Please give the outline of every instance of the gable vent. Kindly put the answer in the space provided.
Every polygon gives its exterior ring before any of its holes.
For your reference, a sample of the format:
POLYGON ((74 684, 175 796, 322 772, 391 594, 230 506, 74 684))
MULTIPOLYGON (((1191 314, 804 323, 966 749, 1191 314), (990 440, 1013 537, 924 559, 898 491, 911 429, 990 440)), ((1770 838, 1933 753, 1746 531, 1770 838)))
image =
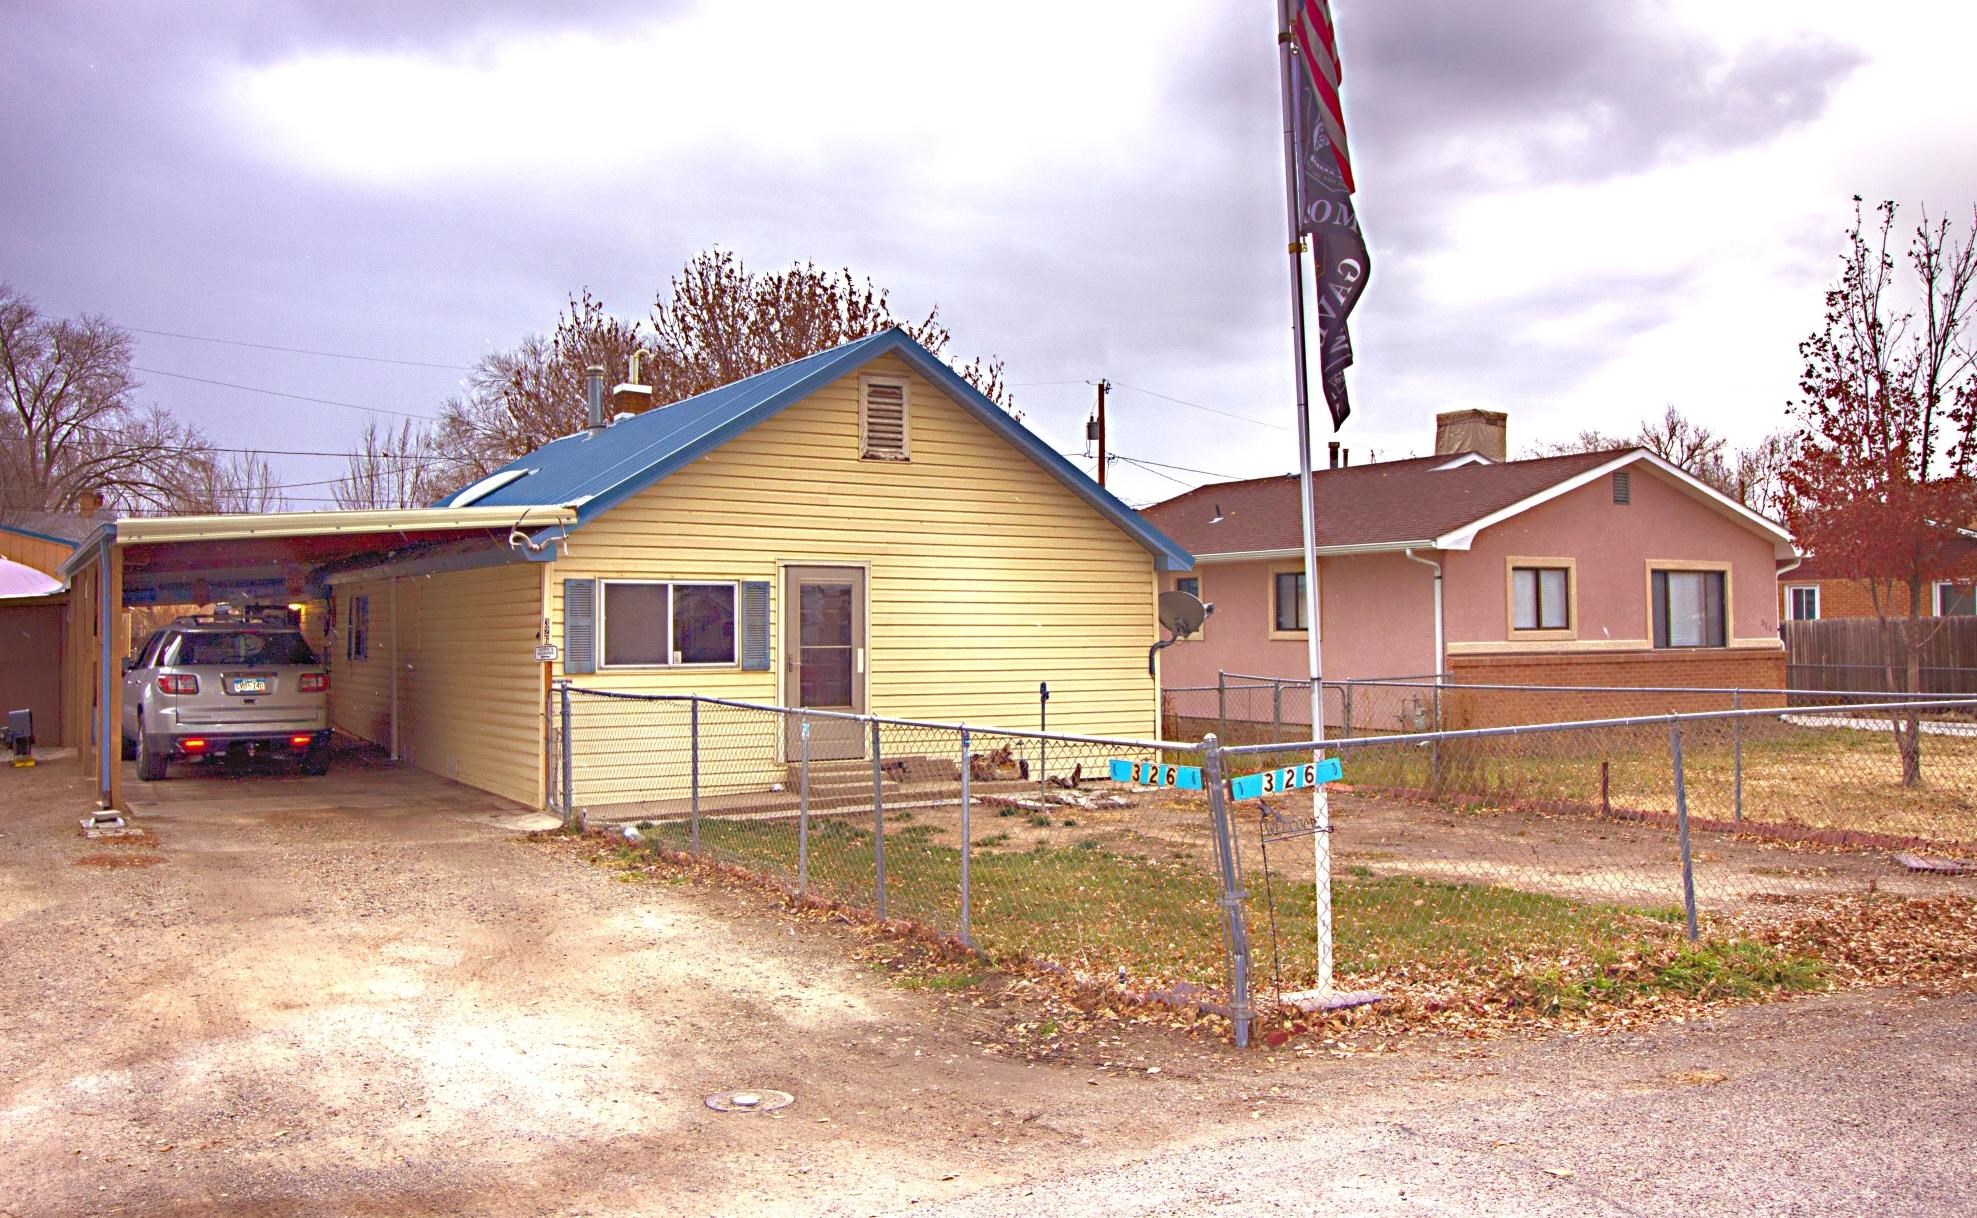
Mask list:
POLYGON ((1612 474, 1612 501, 1616 504, 1628 505, 1631 501, 1631 493, 1630 470, 1621 470, 1612 474))
POLYGON ((862 458, 903 461, 908 459, 907 386, 903 381, 869 380, 861 381, 860 440, 862 458))

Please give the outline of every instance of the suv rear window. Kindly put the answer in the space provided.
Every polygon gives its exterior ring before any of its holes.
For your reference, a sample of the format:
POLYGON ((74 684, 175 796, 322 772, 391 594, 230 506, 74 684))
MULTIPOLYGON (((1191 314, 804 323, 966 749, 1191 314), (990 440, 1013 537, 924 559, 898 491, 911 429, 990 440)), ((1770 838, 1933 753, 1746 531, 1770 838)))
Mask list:
POLYGON ((208 631, 181 633, 168 642, 157 663, 163 667, 243 664, 274 666, 289 665, 314 665, 319 661, 299 632, 241 631, 208 631))

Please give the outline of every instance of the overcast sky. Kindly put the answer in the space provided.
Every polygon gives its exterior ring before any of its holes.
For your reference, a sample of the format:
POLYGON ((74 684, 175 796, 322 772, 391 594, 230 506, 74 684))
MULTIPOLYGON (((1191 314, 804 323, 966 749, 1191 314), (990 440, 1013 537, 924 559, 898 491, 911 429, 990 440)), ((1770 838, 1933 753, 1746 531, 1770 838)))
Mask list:
MULTIPOLYGON (((1268 0, 1179 3, 611 3, 193 0, 167 5, 6 2, 8 37, 0 47, 0 274, 53 313, 100 312, 131 328, 439 365, 363 362, 139 333, 143 393, 242 447, 343 450, 368 414, 185 379, 192 377, 429 417, 476 357, 549 325, 567 293, 588 286, 615 312, 638 316, 688 255, 717 243, 761 268, 807 259, 873 276, 907 315, 938 303, 960 356, 1000 355, 1031 427, 1079 452, 1096 377, 1114 382, 1113 447, 1119 454, 1234 478, 1294 468, 1274 19, 1268 0)), ((1376 268, 1355 320, 1354 414, 1341 437, 1359 459, 1428 451, 1435 411, 1473 405, 1510 411, 1513 449, 1590 426, 1622 431, 1671 403, 1744 441, 1782 425, 1797 373, 1796 344, 1816 323, 1855 193, 1966 216, 1977 195, 1977 131, 1964 81, 1977 13, 1923 0, 1667 0, 1335 0, 1362 220, 1376 268)), ((1118 465, 1114 489, 1143 504, 1182 487, 1118 465)), ((330 478, 339 461, 277 457, 285 482, 330 478)), ((301 506, 327 490, 296 485, 301 506)))

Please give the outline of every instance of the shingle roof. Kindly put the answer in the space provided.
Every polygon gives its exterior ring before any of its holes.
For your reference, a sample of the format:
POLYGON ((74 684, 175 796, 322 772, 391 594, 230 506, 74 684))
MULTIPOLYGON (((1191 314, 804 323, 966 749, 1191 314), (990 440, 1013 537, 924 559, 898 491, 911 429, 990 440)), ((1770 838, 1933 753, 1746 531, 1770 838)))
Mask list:
POLYGON ((110 517, 107 513, 91 518, 74 513, 22 510, 10 510, 0 514, 0 529, 52 541, 77 545, 86 539, 110 517))
POLYGON ((577 508, 580 525, 838 379, 888 353, 901 357, 961 406, 1152 552, 1164 570, 1188 570, 1192 558, 1130 507, 1099 486, 900 329, 895 327, 666 406, 622 419, 595 433, 584 432, 557 439, 495 472, 526 471, 525 475, 472 500, 475 506, 526 507, 564 505, 577 508))
MULTIPOLYGON (((1627 449, 1500 463, 1470 463, 1444 469, 1459 453, 1317 471, 1314 480, 1319 548, 1360 547, 1431 541, 1625 454, 1627 449)), ((1298 482, 1295 474, 1204 486, 1143 510, 1156 526, 1196 555, 1297 550, 1302 544, 1298 482)))

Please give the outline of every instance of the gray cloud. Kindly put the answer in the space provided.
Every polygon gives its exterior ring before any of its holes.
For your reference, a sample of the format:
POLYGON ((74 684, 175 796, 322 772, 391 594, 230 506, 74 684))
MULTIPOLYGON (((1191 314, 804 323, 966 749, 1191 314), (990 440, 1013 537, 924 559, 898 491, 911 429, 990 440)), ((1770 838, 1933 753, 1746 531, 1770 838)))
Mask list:
MULTIPOLYGON (((850 266, 889 285, 902 313, 939 303, 963 354, 1000 353, 1019 382, 1108 376, 1223 408, 1283 418, 1289 378, 1276 88, 1269 22, 1207 14, 1176 63, 1103 68, 1161 72, 1166 80, 1149 138, 1103 170, 1035 175, 1024 166, 958 199, 916 185, 911 150, 887 144, 883 114, 868 131, 819 137, 826 156, 795 166, 734 147, 654 170, 602 164, 385 191, 306 177, 252 157, 220 136, 203 89, 222 70, 324 46, 436 53, 517 29, 551 31, 654 18, 654 6, 217 0, 195 8, 35 6, 15 17, 0 62, 0 158, 0 272, 56 311, 103 310, 132 325, 462 364, 549 321, 566 293, 590 285, 619 313, 638 314, 688 253, 718 241, 762 266, 803 258, 850 266)), ((1363 360, 1354 384, 1365 423, 1412 435, 1455 377, 1496 400, 1565 391, 1634 332, 1664 318, 1677 288, 1663 276, 1588 280, 1484 308, 1446 310, 1429 293, 1447 216, 1472 190, 1603 179, 1702 153, 1753 146, 1816 116, 1859 56, 1827 41, 1783 41, 1726 55, 1651 4, 1525 3, 1487 8, 1456 0, 1354 6, 1344 32, 1348 98, 1366 218, 1379 268, 1357 326, 1363 360), (1607 307, 1599 327, 1527 360, 1515 320, 1574 308, 1572 292, 1607 307)), ((452 387, 452 373, 278 358, 146 337, 140 351, 157 367, 402 409, 433 409, 452 387)), ((1236 474, 1289 466, 1283 433, 1217 422, 1151 398, 1121 403, 1123 451, 1236 474)), ((362 417, 327 409, 306 417, 250 395, 153 379, 146 393, 245 443, 273 445, 301 434, 332 449, 356 434, 362 417)), ((1018 390, 1034 422, 1074 431, 1090 392, 1078 384, 1018 390)), ((991 86, 1021 89, 1021 65, 995 65, 991 86)), ((294 479, 325 477, 335 462, 287 462, 294 479)))

